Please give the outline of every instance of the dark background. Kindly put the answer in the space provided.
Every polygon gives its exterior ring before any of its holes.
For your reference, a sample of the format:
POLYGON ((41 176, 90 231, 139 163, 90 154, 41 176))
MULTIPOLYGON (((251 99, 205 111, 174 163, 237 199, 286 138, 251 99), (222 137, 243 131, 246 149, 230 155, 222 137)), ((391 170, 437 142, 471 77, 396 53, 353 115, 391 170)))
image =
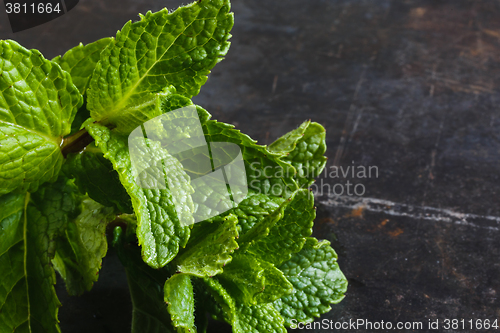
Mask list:
MULTIPOLYGON (((365 1, 288 0, 284 1, 234 0, 235 23, 231 48, 225 60, 216 66, 195 102, 208 110, 218 120, 232 123, 264 145, 308 119, 322 123, 327 131, 329 170, 334 166, 377 166, 379 177, 363 178, 354 177, 327 178, 319 181, 318 212, 315 229, 316 237, 330 239, 339 255, 339 264, 350 282, 346 298, 323 317, 337 321, 364 319, 372 321, 422 321, 426 326, 429 319, 500 319, 500 208, 499 204, 500 110, 500 1, 435 1, 389 0, 365 1), (343 184, 347 182, 364 185, 364 196, 329 195, 327 185, 343 184)), ((131 0, 81 0, 78 6, 62 17, 35 28, 12 35, 5 12, 0 12, 0 38, 16 40, 26 47, 38 49, 50 59, 81 42, 87 43, 116 33, 128 19, 138 19, 137 13, 180 6, 181 1, 131 0)), ((130 300, 123 271, 113 252, 104 261, 100 279, 91 292, 76 298, 68 298, 62 283, 56 288, 63 304, 60 314, 62 332, 126 332, 130 326, 130 300)), ((229 331, 225 326, 211 332, 229 331)))

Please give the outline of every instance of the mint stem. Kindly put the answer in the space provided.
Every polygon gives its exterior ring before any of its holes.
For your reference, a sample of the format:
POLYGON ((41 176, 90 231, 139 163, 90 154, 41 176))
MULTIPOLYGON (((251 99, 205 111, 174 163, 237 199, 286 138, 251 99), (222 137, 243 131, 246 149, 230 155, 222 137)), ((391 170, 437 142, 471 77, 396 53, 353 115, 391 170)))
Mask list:
POLYGON ((94 138, 89 134, 85 128, 68 137, 63 139, 61 146, 61 151, 65 159, 68 154, 72 153, 76 153, 81 151, 88 145, 94 141, 94 138))

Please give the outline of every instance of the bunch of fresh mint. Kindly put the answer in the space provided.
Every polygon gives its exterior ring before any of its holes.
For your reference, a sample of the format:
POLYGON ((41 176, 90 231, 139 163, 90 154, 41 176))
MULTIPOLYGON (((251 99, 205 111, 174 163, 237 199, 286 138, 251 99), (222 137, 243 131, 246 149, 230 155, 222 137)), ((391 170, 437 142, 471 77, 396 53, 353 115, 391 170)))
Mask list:
MULTIPOLYGON (((76 296, 92 288, 107 250, 106 230, 127 272, 133 304, 132 332, 206 332, 208 315, 231 324, 234 332, 285 332, 292 321, 309 322, 330 309, 330 304, 342 301, 348 283, 336 263, 337 255, 327 242, 310 237, 315 216, 314 198, 307 188, 325 166, 325 131, 321 125, 307 121, 269 146, 262 146, 230 125, 211 120, 208 112, 190 102, 207 79, 210 70, 227 53, 233 20, 229 0, 201 0, 170 13, 165 9, 156 13, 148 13, 135 23, 128 22, 115 38, 106 38, 85 46, 80 45, 51 61, 47 60, 36 50, 27 50, 12 40, 0 42, 0 332, 59 332, 57 313, 60 306, 54 288, 56 270, 64 278, 69 293, 76 296), (186 106, 196 107, 206 142, 229 142, 239 145, 244 160, 249 190, 242 202, 217 216, 188 226, 181 223, 173 196, 182 189, 140 187, 132 171, 128 135, 147 121, 186 106)), ((159 146, 152 149, 165 173, 177 173, 189 181, 189 174, 165 161, 172 158, 167 148, 159 146)), ((211 207, 186 203, 180 213, 189 215, 211 207)))

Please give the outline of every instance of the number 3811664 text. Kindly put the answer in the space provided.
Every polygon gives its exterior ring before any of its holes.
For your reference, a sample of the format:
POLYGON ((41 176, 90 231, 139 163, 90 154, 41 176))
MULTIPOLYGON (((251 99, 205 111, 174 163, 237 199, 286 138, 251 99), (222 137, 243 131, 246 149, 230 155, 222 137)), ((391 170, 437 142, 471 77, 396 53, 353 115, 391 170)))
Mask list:
POLYGON ((44 14, 59 13, 63 10, 59 2, 52 3, 50 2, 43 3, 43 2, 34 3, 12 2, 5 2, 6 14, 44 14))

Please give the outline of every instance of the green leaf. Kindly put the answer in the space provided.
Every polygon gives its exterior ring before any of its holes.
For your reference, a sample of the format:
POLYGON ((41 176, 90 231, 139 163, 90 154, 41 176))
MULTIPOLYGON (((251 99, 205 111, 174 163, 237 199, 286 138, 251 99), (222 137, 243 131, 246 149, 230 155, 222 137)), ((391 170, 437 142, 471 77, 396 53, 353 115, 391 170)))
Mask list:
POLYGON ((14 194, 10 193, 0 197, 0 270, 2 274, 0 281, 0 331, 5 332, 12 332, 19 328, 21 330, 27 330, 30 324, 27 320, 29 317, 29 306, 27 293, 27 281, 25 271, 25 219, 23 219, 23 214, 25 203, 25 194, 14 194))
POLYGON ((86 102, 85 99, 83 105, 79 108, 71 125, 71 130, 68 136, 67 137, 72 135, 79 131, 81 128, 83 123, 90 117, 90 113, 87 108, 86 106, 86 102))
MULTIPOLYGON (((113 40, 113 38, 104 38, 95 42, 85 45, 81 43, 77 46, 67 51, 62 57, 58 56, 51 61, 59 64, 63 70, 67 71, 71 75, 73 82, 83 96, 85 95, 91 79, 95 67, 100 58, 100 54, 113 40)), ((90 112, 87 108, 87 104, 85 100, 84 103, 79 109, 71 126, 71 134, 73 134, 80 130, 81 126, 90 116, 90 112)))
POLYGON ((211 306, 211 313, 221 317, 227 322, 231 324, 234 333, 249 333, 273 332, 286 333, 286 329, 283 325, 284 321, 278 311, 273 308, 272 303, 260 304, 249 306, 242 304, 236 304, 233 298, 216 278, 205 278, 203 280, 211 296, 210 298, 204 300, 207 307, 211 306))
POLYGON ((239 303, 248 304, 269 303, 283 296, 292 292, 293 287, 284 276, 283 273, 272 264, 247 254, 243 254, 239 253, 233 257, 233 261, 225 267, 224 271, 220 276, 221 283, 225 286, 228 291, 239 303))
POLYGON ((238 205, 235 209, 230 211, 238 217, 238 224, 241 229, 240 234, 242 235, 247 233, 255 225, 263 221, 265 218, 278 209, 285 200, 285 198, 262 194, 249 190, 247 197, 241 202, 238 205))
MULTIPOLYGON (((183 170, 191 179, 190 186, 193 190, 191 196, 195 210, 193 216, 195 222, 202 221, 226 211, 234 207, 235 203, 240 201, 246 193, 246 180, 244 166, 239 147, 235 144, 225 142, 213 143, 209 147, 199 120, 205 118, 201 111, 192 105, 173 112, 166 112, 162 116, 149 121, 142 126, 135 129, 129 137, 130 148, 132 152, 133 166, 140 172, 149 168, 145 165, 143 169, 135 165, 141 163, 134 153, 136 143, 144 141, 144 136, 154 139, 159 144, 182 164, 183 170), (228 183, 231 188, 232 199, 228 190, 228 183), (217 167, 224 167, 225 173, 217 167)), ((143 156, 143 160, 150 160, 150 157, 143 156)))
POLYGON ((65 233, 57 239, 57 245, 56 254, 53 260, 54 268, 60 273, 66 284, 69 295, 81 295, 84 291, 89 291, 97 280, 102 261, 107 251, 107 242, 105 233, 107 224, 113 220, 115 216, 113 208, 105 207, 89 198, 82 201, 82 211, 76 218, 69 221, 65 233))
POLYGON ((283 217, 270 228, 269 233, 266 237, 260 239, 249 247, 248 251, 260 258, 279 266, 283 262, 290 259, 292 254, 301 250, 305 242, 307 237, 311 235, 315 217, 314 198, 310 191, 302 189, 292 196, 292 200, 284 208, 283 217))
POLYGON ((259 145, 247 135, 242 133, 238 130, 234 129, 234 125, 224 123, 213 120, 209 120, 202 124, 207 142, 230 142, 238 145, 241 149, 247 175, 247 182, 249 190, 262 194, 287 197, 298 188, 294 180, 295 170, 290 164, 281 160, 281 154, 276 154, 267 150, 266 146, 259 145))
POLYGON ((115 207, 119 212, 126 213, 132 213, 133 211, 131 200, 125 189, 120 182, 118 173, 114 170, 110 161, 104 157, 102 151, 93 144, 90 144, 80 153, 68 155, 65 163, 63 169, 68 176, 75 179, 76 184, 82 193, 87 193, 89 197, 107 207, 115 207))
POLYGON ((262 260, 258 262, 260 267, 264 269, 264 292, 257 294, 255 298, 257 303, 267 303, 272 302, 280 298, 285 295, 289 294, 293 292, 293 285, 289 282, 281 271, 272 264, 266 261, 262 260))
POLYGON ((164 113, 165 113, 188 106, 193 105, 193 103, 191 99, 182 95, 176 93, 172 93, 172 94, 166 96, 161 99, 161 103, 160 108, 163 114, 164 113))
POLYGON ((28 211, 33 207, 43 215, 39 218, 47 221, 47 232, 49 236, 49 255, 53 256, 55 249, 55 237, 61 234, 66 229, 68 221, 76 217, 81 211, 80 203, 81 201, 81 195, 73 182, 61 175, 55 183, 46 184, 37 191, 31 195, 31 199, 28 211))
POLYGON ((237 314, 242 331, 246 333, 259 333, 263 332, 270 333, 286 333, 287 331, 284 325, 284 320, 276 309, 269 303, 267 304, 261 304, 250 306, 241 305, 237 307, 237 314))
POLYGON ((264 291, 265 285, 264 269, 260 265, 256 258, 243 254, 240 254, 233 256, 233 260, 224 269, 223 273, 219 276, 222 284, 233 298, 239 303, 248 304, 257 304, 256 295, 264 291))
POLYGON ((51 61, 59 64, 63 70, 67 71, 71 75, 73 82, 83 96, 89 85, 92 74, 100 58, 100 54, 104 48, 106 48, 113 40, 113 38, 104 38, 84 46, 82 43, 77 46, 67 51, 62 57, 58 56, 51 61))
POLYGON ((222 307, 216 302, 212 293, 203 278, 192 277, 191 281, 193 286, 193 290, 195 299, 195 323, 196 329, 198 333, 207 333, 208 328, 209 324, 209 317, 216 319, 215 312, 221 316, 217 319, 221 321, 225 321, 222 315, 222 307))
POLYGON ((60 332, 58 325, 57 314, 60 305, 53 286, 56 281, 54 271, 51 264, 55 249, 55 239, 64 230, 69 218, 78 214, 79 209, 77 204, 78 196, 75 186, 64 178, 60 178, 56 183, 43 186, 39 191, 32 195, 8 194, 0 198, 0 270, 2 274, 0 285, 0 332, 60 332))
POLYGON ((309 120, 302 123, 298 128, 291 131, 287 133, 273 142, 273 143, 268 146, 268 150, 272 152, 277 154, 281 154, 285 156, 296 148, 297 143, 302 139, 306 130, 311 123, 309 120))
POLYGON ((247 251, 247 249, 253 246, 257 242, 265 237, 269 235, 270 231, 278 221, 280 221, 283 217, 285 209, 291 202, 295 193, 291 197, 283 201, 281 205, 275 210, 269 214, 268 214, 257 223, 247 232, 240 237, 239 242, 242 251, 247 251))
POLYGON ((144 263, 141 257, 140 251, 138 247, 125 242, 123 233, 121 227, 116 227, 114 231, 114 246, 120 259, 126 270, 133 307, 132 314, 132 333, 173 333, 176 331, 173 326, 167 306, 164 301, 164 283, 171 275, 167 267, 159 269, 153 269, 144 263))
POLYGON ((238 236, 237 227, 237 219, 233 214, 225 217, 223 223, 211 223, 203 222, 195 224, 188 244, 185 249, 181 251, 172 264, 177 267, 177 271, 201 277, 211 277, 223 272, 223 267, 231 261, 231 254, 239 247, 235 240, 238 236))
POLYGON ((191 103, 187 98, 183 99, 174 94, 163 98, 161 107, 164 112, 160 119, 150 121, 141 128, 134 129, 133 136, 142 136, 145 131, 147 136, 161 142, 163 148, 169 151, 175 151, 174 155, 182 164, 186 173, 194 180, 192 185, 195 190, 192 196, 195 207, 195 219, 199 221, 233 208, 235 203, 239 203, 249 192, 265 193, 272 192, 284 196, 288 196, 287 189, 292 191, 297 188, 293 176, 295 172, 292 166, 280 160, 280 155, 269 153, 265 146, 258 145, 246 135, 237 130, 231 125, 209 120, 210 114, 201 108, 196 106, 197 114, 194 106, 169 115, 170 109, 183 108, 191 103), (223 182, 222 186, 214 185, 215 181, 211 180, 208 174, 237 160, 243 160, 243 164, 233 163, 230 174, 226 171, 230 185, 233 200, 228 199, 228 188, 223 182), (199 126, 201 120, 204 137, 194 139, 195 126, 199 126), (241 175, 246 173, 237 171, 246 171, 247 178, 241 175), (206 146, 205 142, 209 144, 210 153, 206 146), (248 186, 255 189, 246 190, 248 186), (238 169, 244 166, 246 170, 238 169), (189 137, 191 141, 184 141, 189 137), (209 192, 210 196, 205 195, 209 192))
POLYGON ((196 332, 194 325, 195 318, 194 317, 194 302, 193 287, 191 283, 191 278, 186 274, 176 274, 166 281, 164 288, 164 300, 168 305, 168 311, 172 319, 173 325, 178 328, 178 332, 196 332))
POLYGON ((114 124, 119 132, 128 133, 150 117, 156 94, 162 91, 169 86, 174 86, 178 93, 190 98, 198 93, 200 88, 206 81, 211 68, 226 54, 229 47, 229 32, 233 24, 233 16, 229 13, 230 7, 229 0, 216 0, 212 1, 199 1, 170 13, 166 8, 156 13, 149 12, 137 22, 128 22, 116 36, 116 40, 104 50, 94 72, 88 92, 88 102, 92 118, 104 124, 114 124))
POLYGON ((55 252, 56 238, 61 235, 67 224, 69 219, 74 217, 81 211, 78 204, 79 198, 76 186, 62 176, 56 183, 45 186, 31 196, 31 201, 27 207, 25 215, 26 221, 26 238, 27 250, 25 266, 30 314, 30 324, 32 331, 51 332, 59 331, 58 326, 57 313, 60 305, 53 286, 56 282, 54 270, 51 263, 55 252))
POLYGON ((62 70, 58 65, 47 60, 36 50, 27 50, 14 41, 0 41, 0 195, 10 192, 18 188, 34 192, 43 182, 55 180, 62 164, 63 158, 59 147, 63 136, 67 135, 70 131, 72 121, 78 108, 82 102, 82 98, 76 87, 72 83, 70 75, 62 70))
POLYGON ((209 219, 209 221, 220 221, 225 216, 231 214, 236 215, 238 219, 238 227, 239 235, 242 236, 252 229, 255 225, 261 222, 280 207, 286 199, 279 197, 259 193, 253 190, 249 190, 245 199, 238 204, 238 206, 216 217, 209 219))
POLYGON ((275 153, 283 155, 283 160, 291 164, 297 171, 296 178, 298 183, 302 188, 306 188, 311 185, 325 167, 327 158, 323 155, 326 151, 325 134, 325 129, 319 124, 314 122, 306 121, 298 128, 284 135, 269 146, 269 150, 275 153))
MULTIPOLYGON (((130 156, 127 144, 127 138, 112 132, 106 127, 96 124, 88 124, 86 128, 95 140, 97 145, 104 152, 104 157, 111 161, 114 169, 118 172, 119 178, 122 184, 131 198, 133 207, 137 217, 137 236, 142 247, 142 256, 144 261, 153 268, 159 268, 164 266, 174 258, 178 252, 180 246, 185 246, 189 237, 189 228, 181 222, 182 218, 178 216, 176 209, 182 209, 181 215, 191 216, 193 208, 187 203, 181 207, 176 207, 171 189, 152 189, 142 188, 137 184, 132 171, 130 156)), ((155 157, 163 171, 162 161, 171 161, 170 165, 165 165, 166 170, 172 173, 182 171, 160 147, 152 146, 150 156, 155 157)), ((154 165, 153 161, 144 161, 154 165)), ((184 189, 179 186, 176 191, 184 189)))
POLYGON ((203 280, 212 298, 205 300, 207 308, 211 306, 210 312, 215 315, 219 316, 227 322, 231 324, 234 333, 245 333, 245 331, 241 328, 236 309, 236 305, 234 300, 218 280, 217 278, 204 278, 203 280))
POLYGON ((318 242, 316 238, 307 238, 306 242, 301 251, 293 255, 290 260, 282 264, 279 268, 284 274, 287 279, 294 285, 294 291, 292 294, 285 296, 273 303, 276 309, 280 312, 288 326, 292 324, 291 320, 295 319, 301 322, 310 322, 331 309, 330 303, 336 304, 344 298, 344 294, 347 288, 347 280, 339 268, 336 254, 327 241, 318 242))

